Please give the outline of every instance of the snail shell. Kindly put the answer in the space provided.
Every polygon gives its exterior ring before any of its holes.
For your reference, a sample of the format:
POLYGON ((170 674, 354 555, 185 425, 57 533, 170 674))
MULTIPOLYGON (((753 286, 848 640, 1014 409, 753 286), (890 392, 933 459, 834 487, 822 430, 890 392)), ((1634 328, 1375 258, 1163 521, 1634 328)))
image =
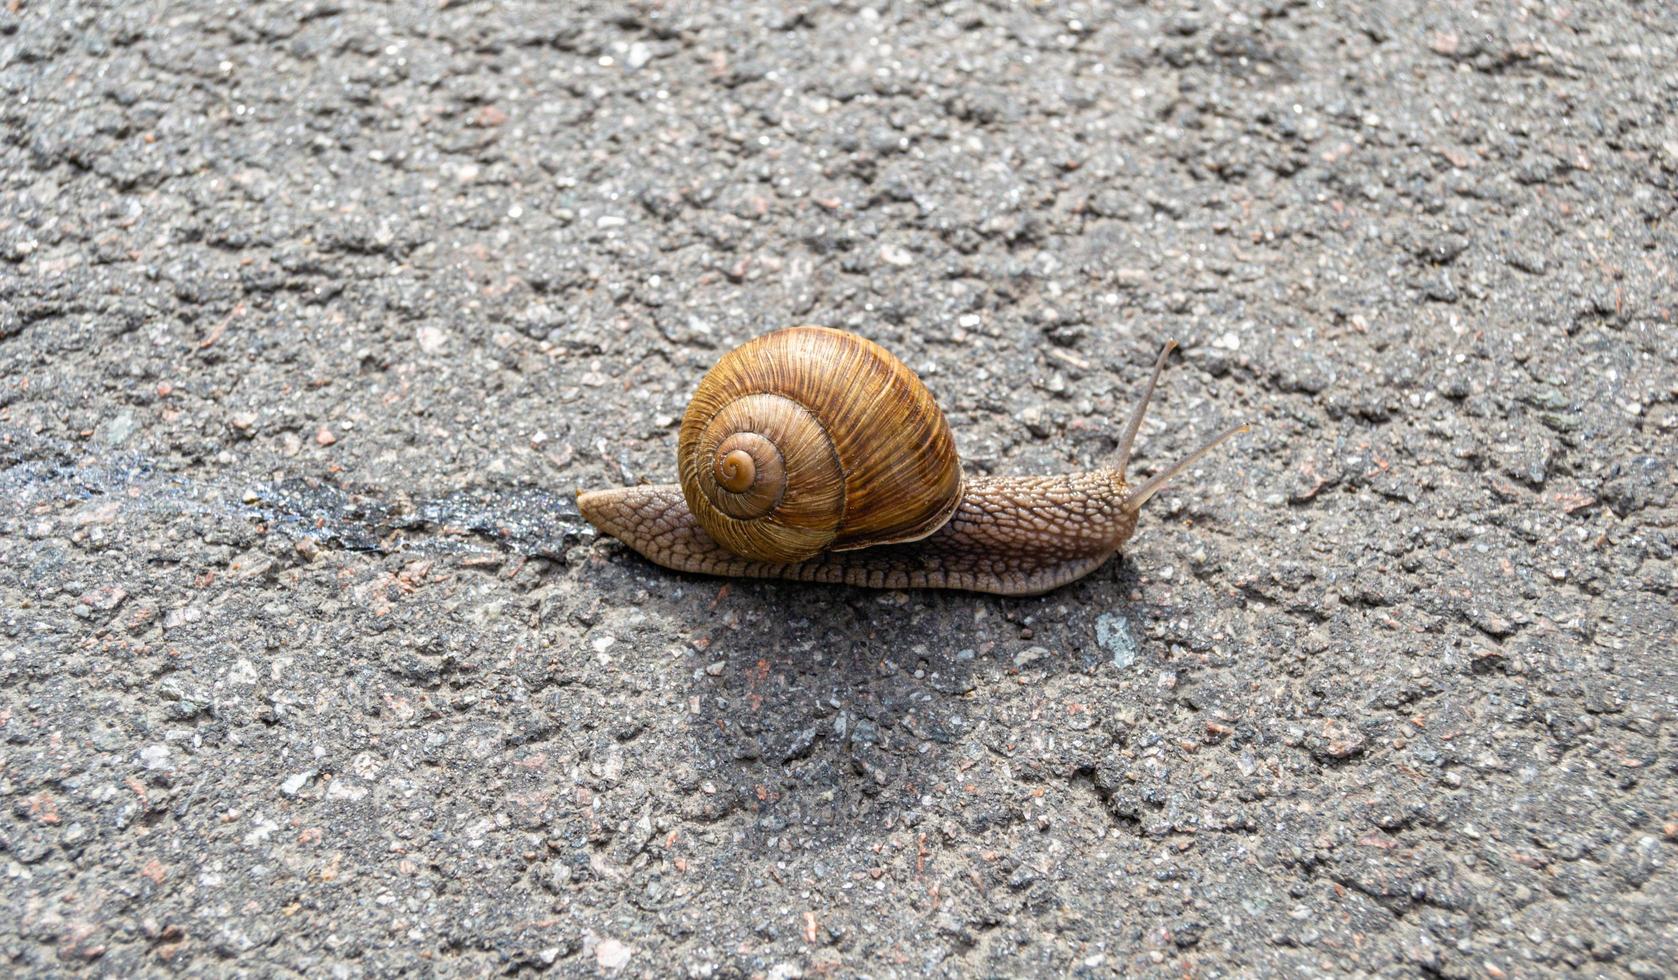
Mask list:
POLYGON ((879 345, 854 334, 822 327, 798 326, 763 335, 726 354, 701 381, 683 419, 678 436, 679 481, 690 512, 708 534, 733 553, 752 560, 779 563, 801 562, 825 551, 844 551, 925 538, 946 522, 962 500, 963 478, 951 431, 929 390, 906 365, 879 345))

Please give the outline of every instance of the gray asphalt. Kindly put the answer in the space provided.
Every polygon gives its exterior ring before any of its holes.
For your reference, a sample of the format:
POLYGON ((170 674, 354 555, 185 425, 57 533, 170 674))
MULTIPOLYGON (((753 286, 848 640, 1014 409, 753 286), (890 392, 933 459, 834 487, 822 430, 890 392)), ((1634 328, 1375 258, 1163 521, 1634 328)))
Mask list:
POLYGON ((0 17, 0 973, 373 976, 542 971, 581 976, 1248 975, 1661 976, 1678 957, 1678 578, 1674 454, 1678 438, 1678 10, 1668 3, 817 3, 794 15, 773 4, 10 2, 0 17), (1257 426, 1152 502, 1122 560, 1036 600, 725 581, 657 569, 577 520, 574 490, 673 479, 675 426, 694 382, 725 349, 767 329, 805 321, 855 329, 903 356, 944 404, 969 473, 1066 472, 1102 462, 1160 344, 1180 340, 1136 460, 1149 473, 1240 418, 1257 426))

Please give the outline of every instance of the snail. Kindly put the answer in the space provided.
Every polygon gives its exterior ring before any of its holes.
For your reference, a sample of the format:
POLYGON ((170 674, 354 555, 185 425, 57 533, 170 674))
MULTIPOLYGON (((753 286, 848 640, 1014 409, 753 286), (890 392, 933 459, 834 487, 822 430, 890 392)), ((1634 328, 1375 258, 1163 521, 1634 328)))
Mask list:
POLYGON ((1140 509, 1167 481, 1247 425, 1230 427, 1178 462, 1133 488, 1125 476, 1131 448, 1173 343, 1166 344, 1120 439, 1115 464, 1092 471, 1058 475, 964 477, 949 426, 927 388, 906 365, 877 344, 855 334, 823 327, 797 326, 760 336, 725 354, 699 384, 678 431, 679 485, 647 485, 578 493, 578 510, 592 525, 658 564, 678 571, 889 588, 948 588, 1009 595, 1036 595, 1080 578, 1104 564, 1133 534, 1140 509))

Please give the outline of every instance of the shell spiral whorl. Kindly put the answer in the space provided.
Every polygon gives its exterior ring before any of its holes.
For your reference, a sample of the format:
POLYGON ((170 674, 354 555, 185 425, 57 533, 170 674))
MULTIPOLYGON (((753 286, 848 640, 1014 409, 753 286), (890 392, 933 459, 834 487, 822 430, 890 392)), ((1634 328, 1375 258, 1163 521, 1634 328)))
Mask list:
MULTIPOLYGON (((743 493, 755 484, 757 467, 751 451, 745 448, 732 448, 726 443, 718 449, 719 454, 715 468, 716 480, 722 489, 734 494, 743 493)), ((749 440, 758 434, 741 434, 732 441, 749 440)), ((778 452, 774 455, 776 460, 780 458, 778 452)))
POLYGON ((830 440, 809 411, 788 398, 773 394, 750 394, 728 402, 704 424, 692 445, 682 448, 681 479, 692 509, 712 536, 738 554, 763 556, 763 560, 795 561, 821 551, 833 538, 844 512, 843 473, 830 440))
POLYGON ((689 508, 706 532, 734 553, 761 561, 792 563, 829 550, 846 550, 923 537, 942 525, 960 501, 962 478, 951 432, 930 393, 905 365, 877 345, 855 335, 820 327, 796 327, 761 336, 724 356, 702 380, 682 422, 678 448, 680 480, 689 508))

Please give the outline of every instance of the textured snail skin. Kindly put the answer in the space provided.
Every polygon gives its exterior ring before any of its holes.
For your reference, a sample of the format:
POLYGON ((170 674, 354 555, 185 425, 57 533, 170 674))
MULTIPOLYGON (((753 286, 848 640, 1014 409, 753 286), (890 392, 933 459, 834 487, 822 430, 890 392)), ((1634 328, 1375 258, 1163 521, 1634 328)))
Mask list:
POLYGON ((585 519, 659 565, 681 571, 725 576, 769 578, 881 588, 944 588, 1018 596, 1040 594, 1086 575, 1106 562, 1134 532, 1137 511, 1122 506, 1129 490, 1115 469, 1061 475, 969 478, 954 514, 941 528, 919 541, 852 551, 831 551, 802 562, 784 564, 747 560, 727 551, 706 534, 689 511, 679 485, 651 485, 582 493, 577 504, 585 519))

